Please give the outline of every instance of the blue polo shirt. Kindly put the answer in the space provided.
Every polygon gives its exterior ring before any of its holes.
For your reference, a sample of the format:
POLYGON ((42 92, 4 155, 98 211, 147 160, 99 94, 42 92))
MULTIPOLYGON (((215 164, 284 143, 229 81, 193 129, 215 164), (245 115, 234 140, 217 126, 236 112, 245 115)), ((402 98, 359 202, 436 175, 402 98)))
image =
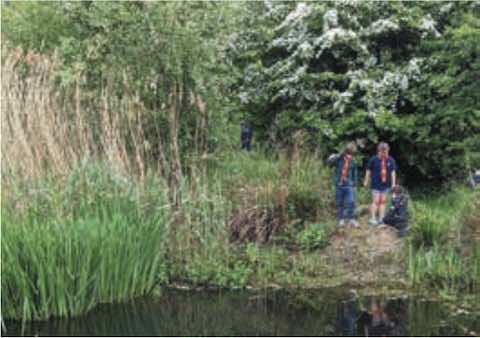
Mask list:
POLYGON ((390 188, 392 183, 391 178, 392 172, 397 170, 396 161, 390 156, 388 157, 387 162, 387 180, 384 184, 381 179, 381 159, 376 155, 370 158, 367 165, 367 169, 371 171, 371 176, 372 180, 371 185, 371 189, 374 190, 384 191, 390 188))

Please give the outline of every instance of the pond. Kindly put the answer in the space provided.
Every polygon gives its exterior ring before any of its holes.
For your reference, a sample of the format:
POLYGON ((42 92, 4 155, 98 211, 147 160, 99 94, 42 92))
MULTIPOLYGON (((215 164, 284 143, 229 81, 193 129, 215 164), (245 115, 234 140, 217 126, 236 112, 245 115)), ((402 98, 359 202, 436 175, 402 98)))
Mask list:
POLYGON ((8 336, 20 335, 57 336, 270 336, 374 335, 415 335, 425 336, 476 335, 480 333, 480 316, 469 312, 461 308, 437 301, 405 298, 367 297, 358 297, 351 291, 325 290, 295 291, 204 291, 165 290, 160 297, 140 298, 128 303, 100 305, 84 316, 71 319, 54 319, 44 322, 30 322, 22 329, 21 323, 13 321, 5 321, 2 334, 8 336))

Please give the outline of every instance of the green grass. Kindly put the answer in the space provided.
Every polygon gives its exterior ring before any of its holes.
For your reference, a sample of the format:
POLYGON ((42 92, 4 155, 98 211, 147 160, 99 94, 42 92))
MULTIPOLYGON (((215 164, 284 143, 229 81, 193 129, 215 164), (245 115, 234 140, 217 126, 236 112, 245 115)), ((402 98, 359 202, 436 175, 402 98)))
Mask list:
POLYGON ((408 271, 411 282, 415 287, 442 288, 452 292, 478 290, 480 283, 480 247, 478 238, 470 238, 472 234, 467 230, 469 219, 480 219, 480 213, 474 204, 479 203, 479 194, 470 190, 458 187, 439 196, 416 201, 414 205, 414 219, 409 240, 408 271), (469 250, 471 254, 466 254, 469 250))
MULTIPOLYGON (((65 179, 49 178, 36 182, 19 182, 17 186, 2 187, 2 317, 28 320, 82 314, 99 303, 120 301, 147 293, 158 285, 176 282, 229 288, 250 285, 265 287, 272 285, 317 287, 323 285, 337 285, 348 271, 335 271, 318 253, 328 242, 334 214, 333 191, 331 172, 318 159, 302 159, 294 164, 283 157, 270 158, 264 154, 224 153, 210 163, 207 176, 187 177, 180 187, 182 199, 180 210, 169 207, 165 184, 154 177, 147 177, 143 186, 98 164, 83 163, 65 179), (229 223, 232 217, 249 208, 275 210, 274 217, 285 217, 286 227, 268 244, 231 242, 229 223)), ((466 224, 474 228, 479 220, 478 195, 463 189, 454 189, 439 197, 419 199, 414 197, 412 230, 408 238, 407 272, 414 287, 477 291, 480 279, 480 250, 476 241, 462 242, 468 235, 466 224), (462 250, 464 246, 473 247, 468 256, 462 250)), ((364 191, 359 191, 359 201, 369 202, 369 195, 364 191)))
POLYGON ((40 191, 25 191, 22 196, 17 196, 19 201, 28 201, 28 205, 22 206, 7 200, 2 205, 2 314, 5 318, 44 319, 54 316, 69 316, 83 313, 98 303, 119 301, 147 293, 160 281, 166 278, 166 270, 164 258, 169 221, 167 213, 160 207, 167 203, 162 193, 158 190, 154 200, 144 201, 133 187, 120 178, 108 175, 100 168, 82 167, 70 177, 66 184, 62 186, 53 184, 47 185, 40 191))

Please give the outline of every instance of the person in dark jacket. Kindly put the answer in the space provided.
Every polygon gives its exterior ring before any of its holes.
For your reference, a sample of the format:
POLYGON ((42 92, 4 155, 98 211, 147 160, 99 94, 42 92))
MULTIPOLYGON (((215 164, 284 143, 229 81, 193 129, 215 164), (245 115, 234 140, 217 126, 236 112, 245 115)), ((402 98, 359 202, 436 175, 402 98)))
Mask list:
POLYGON ((409 213, 408 210, 408 195, 403 187, 396 185, 392 190, 392 197, 391 206, 383 220, 383 223, 391 226, 395 228, 399 231, 399 236, 403 237, 407 234, 408 230, 409 213))
POLYGON ((242 121, 240 126, 241 128, 241 149, 243 150, 250 151, 251 149, 251 143, 253 135, 253 132, 251 127, 244 121, 242 121))
POLYGON ((356 150, 356 146, 354 143, 350 143, 342 154, 335 154, 330 156, 327 162, 330 165, 335 165, 335 177, 336 199, 337 217, 339 222, 337 226, 341 227, 345 226, 345 209, 346 209, 349 222, 348 224, 353 227, 358 227, 359 225, 355 218, 355 191, 357 183, 357 179, 358 175, 356 162, 354 158, 354 154, 356 150))

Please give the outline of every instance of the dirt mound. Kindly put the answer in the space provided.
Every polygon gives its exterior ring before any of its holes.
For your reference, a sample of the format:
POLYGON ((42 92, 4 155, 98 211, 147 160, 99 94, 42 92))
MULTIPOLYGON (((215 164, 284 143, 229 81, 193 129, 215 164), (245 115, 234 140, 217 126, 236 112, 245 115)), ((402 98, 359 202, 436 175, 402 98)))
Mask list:
POLYGON ((343 276, 353 284, 358 283, 372 283, 384 280, 392 280, 403 283, 405 275, 405 241, 398 237, 396 230, 388 226, 384 226, 372 228, 368 226, 364 220, 359 228, 352 228, 338 229, 332 236, 328 245, 325 249, 322 254, 324 258, 332 268, 343 272, 343 276))

